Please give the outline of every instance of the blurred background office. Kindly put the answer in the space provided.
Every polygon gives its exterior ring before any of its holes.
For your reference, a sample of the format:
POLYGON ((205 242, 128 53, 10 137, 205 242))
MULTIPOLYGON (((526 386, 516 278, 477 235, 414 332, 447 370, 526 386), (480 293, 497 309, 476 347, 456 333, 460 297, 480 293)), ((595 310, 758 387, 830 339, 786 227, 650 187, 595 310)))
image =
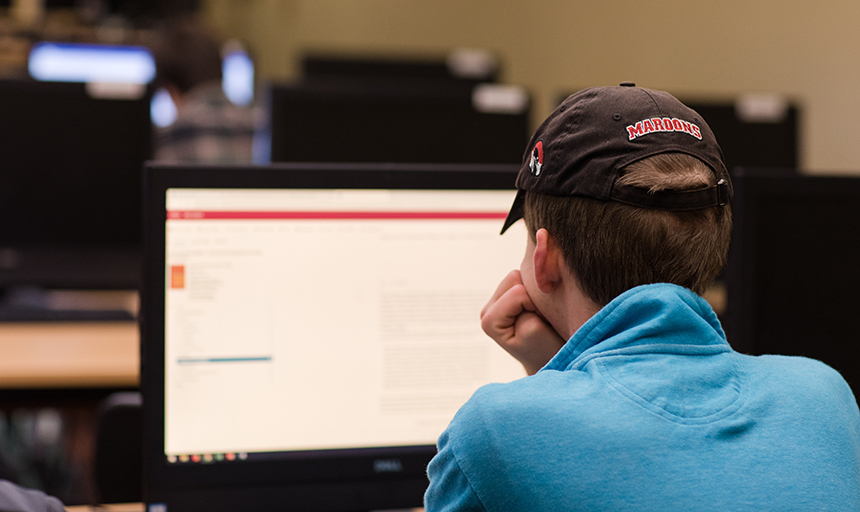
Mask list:
POLYGON ((230 163, 317 159, 380 159, 366 136, 407 121, 385 106, 410 104, 413 112, 447 114, 440 123, 455 141, 438 142, 425 132, 407 132, 421 156, 396 153, 391 132, 384 155, 398 159, 518 162, 530 132, 566 95, 583 87, 633 81, 644 87, 667 90, 697 108, 713 126, 732 165, 777 166, 811 174, 860 174, 860 145, 855 142, 860 114, 859 3, 845 0, 816 4, 794 0, 699 2, 664 0, 586 2, 579 0, 29 0, 0 1, 0 476, 55 494, 69 504, 98 501, 93 458, 98 407, 112 392, 137 390, 137 290, 140 266, 139 169, 144 161, 230 163), (347 104, 388 116, 373 131, 350 124, 347 104), (109 74, 88 76, 83 71, 90 58, 110 60, 109 74), (482 140, 456 131, 463 127, 488 135, 482 140), (37 372, 72 365, 65 375, 37 372), (98 338, 94 353, 76 351, 98 338), (334 149, 353 143, 352 153, 338 155, 334 149), (324 101, 340 101, 338 108, 320 108, 324 101), (370 92, 361 102, 352 96, 358 91, 370 92))
POLYGON ((860 68, 853 51, 860 42, 852 29, 860 10, 854 3, 842 1, 816 7, 800 1, 724 2, 714 5, 676 1, 614 2, 483 0, 464 2, 453 0, 402 2, 394 0, 192 0, 5 0, 7 15, 0 18, 0 61, 6 74, 25 67, 28 50, 34 39, 127 43, 143 43, 160 18, 192 10, 222 40, 240 41, 254 56, 258 82, 292 80, 302 74, 302 57, 311 51, 361 55, 444 58, 454 48, 488 48, 500 58, 500 80, 523 86, 533 95, 532 122, 542 119, 557 102, 560 94, 586 86, 632 80, 644 86, 668 90, 686 98, 731 100, 748 93, 769 93, 802 105, 800 160, 803 169, 851 172, 860 156, 860 148, 852 143, 853 125, 860 103, 854 91, 860 68))
POLYGON ((752 3, 735 0, 717 3, 685 2, 679 0, 632 2, 620 0, 597 2, 558 0, 519 1, 453 0, 402 2, 395 0, 266 0, 246 1, 212 0, 201 5, 207 20, 219 31, 247 42, 255 50, 260 76, 285 79, 300 74, 300 56, 309 50, 328 50, 354 53, 441 54, 458 47, 489 48, 501 56, 503 81, 525 86, 534 97, 533 121, 541 120, 557 102, 558 93, 592 85, 611 85, 627 79, 644 86, 671 91, 678 96, 729 100, 748 93, 771 93, 802 104, 801 137, 801 166, 806 170, 854 172, 860 159, 860 147, 852 142, 860 103, 855 90, 860 67, 856 54, 860 39, 853 27, 860 17, 860 6, 848 1, 829 2, 826 6, 797 1, 766 0, 752 3))

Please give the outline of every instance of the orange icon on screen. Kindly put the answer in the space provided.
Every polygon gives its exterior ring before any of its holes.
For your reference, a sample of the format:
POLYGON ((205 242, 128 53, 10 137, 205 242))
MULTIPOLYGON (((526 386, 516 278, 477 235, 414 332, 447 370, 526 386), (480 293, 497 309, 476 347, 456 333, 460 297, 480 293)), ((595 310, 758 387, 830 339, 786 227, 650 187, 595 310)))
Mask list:
POLYGON ((175 265, 170 267, 171 270, 170 275, 170 285, 171 289, 185 289, 185 265, 175 265))

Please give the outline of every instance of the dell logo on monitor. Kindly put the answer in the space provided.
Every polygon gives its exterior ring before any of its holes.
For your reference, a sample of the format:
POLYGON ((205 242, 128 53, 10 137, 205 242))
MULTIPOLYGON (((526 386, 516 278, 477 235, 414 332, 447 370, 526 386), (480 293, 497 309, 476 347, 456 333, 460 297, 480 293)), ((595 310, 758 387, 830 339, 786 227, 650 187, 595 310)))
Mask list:
POLYGON ((402 462, 398 459, 378 459, 373 461, 373 468, 376 473, 394 473, 403 471, 403 466, 402 462))

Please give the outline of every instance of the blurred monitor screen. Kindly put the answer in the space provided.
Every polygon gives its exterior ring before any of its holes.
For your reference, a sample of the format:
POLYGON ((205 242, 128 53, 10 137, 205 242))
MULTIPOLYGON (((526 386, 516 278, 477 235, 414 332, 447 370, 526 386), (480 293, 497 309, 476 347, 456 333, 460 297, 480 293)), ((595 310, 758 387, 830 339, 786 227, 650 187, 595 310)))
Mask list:
POLYGON ((254 99, 254 88, 255 84, 254 73, 254 63, 248 53, 240 49, 232 49, 227 52, 223 59, 222 66, 222 84, 225 94, 232 103, 239 105, 250 105, 254 99))
POLYGON ((122 46, 43 42, 35 44, 29 55, 28 66, 30 74, 33 78, 43 81, 120 83, 141 85, 151 82, 155 76, 155 63, 151 54, 146 48, 134 46, 122 46))

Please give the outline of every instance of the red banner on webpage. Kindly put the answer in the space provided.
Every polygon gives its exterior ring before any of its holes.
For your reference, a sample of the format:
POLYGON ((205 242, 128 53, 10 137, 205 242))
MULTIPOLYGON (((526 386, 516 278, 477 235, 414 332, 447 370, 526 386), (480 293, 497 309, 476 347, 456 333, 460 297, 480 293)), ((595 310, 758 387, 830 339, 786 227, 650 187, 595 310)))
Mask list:
POLYGON ((505 219, 508 212, 432 212, 410 211, 167 211, 167 220, 263 220, 267 219, 278 220, 288 219, 329 220, 378 220, 453 219, 478 220, 483 219, 505 219))

